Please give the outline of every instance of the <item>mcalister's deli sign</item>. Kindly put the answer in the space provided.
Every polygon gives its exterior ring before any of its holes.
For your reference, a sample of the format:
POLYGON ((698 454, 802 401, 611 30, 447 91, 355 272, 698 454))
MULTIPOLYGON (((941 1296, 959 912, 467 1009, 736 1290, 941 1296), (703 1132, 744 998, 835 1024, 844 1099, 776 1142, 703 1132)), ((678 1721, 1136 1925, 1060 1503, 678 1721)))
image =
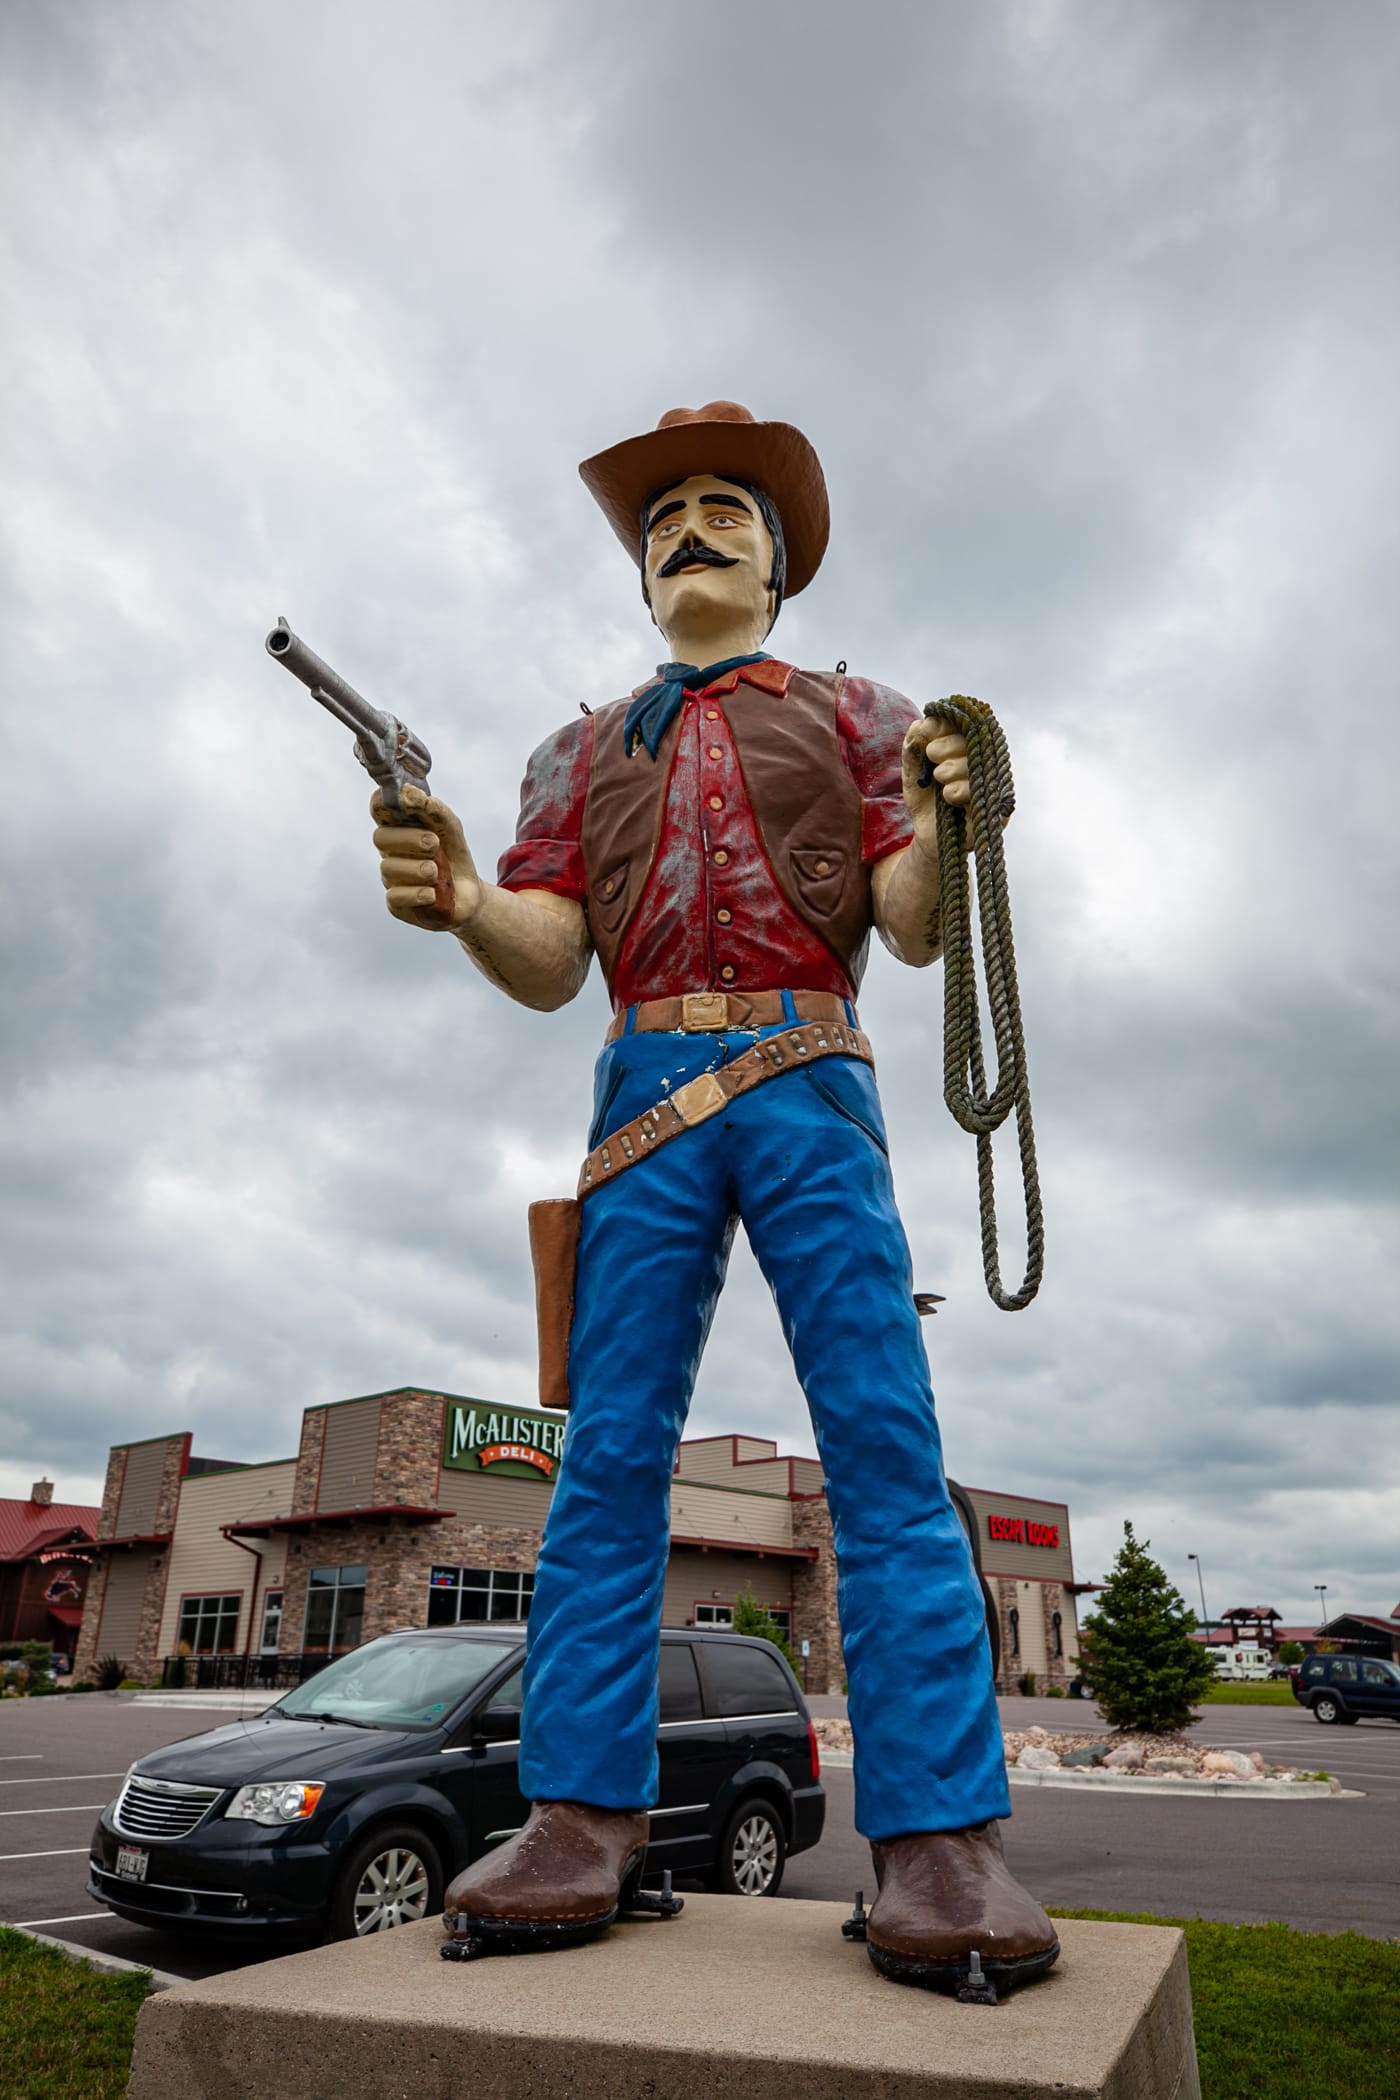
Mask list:
POLYGON ((442 1464, 454 1470, 489 1471, 511 1477, 554 1480, 562 1453, 566 1425, 557 1418, 531 1413, 506 1412, 483 1403, 449 1400, 445 1409, 442 1464))

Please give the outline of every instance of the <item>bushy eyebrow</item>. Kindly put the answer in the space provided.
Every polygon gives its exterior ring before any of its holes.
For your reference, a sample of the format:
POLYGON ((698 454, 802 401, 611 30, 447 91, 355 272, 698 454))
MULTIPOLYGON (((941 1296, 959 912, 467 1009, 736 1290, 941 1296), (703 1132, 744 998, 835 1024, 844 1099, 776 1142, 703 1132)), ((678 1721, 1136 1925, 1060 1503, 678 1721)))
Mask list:
POLYGON ((672 503, 661 506, 649 513, 646 526, 648 533, 659 522, 668 516, 684 510, 685 506, 684 502, 678 500, 672 503))
POLYGON ((723 495, 702 495, 699 499, 701 505, 721 506, 740 510, 752 516, 749 506, 739 497, 723 495))

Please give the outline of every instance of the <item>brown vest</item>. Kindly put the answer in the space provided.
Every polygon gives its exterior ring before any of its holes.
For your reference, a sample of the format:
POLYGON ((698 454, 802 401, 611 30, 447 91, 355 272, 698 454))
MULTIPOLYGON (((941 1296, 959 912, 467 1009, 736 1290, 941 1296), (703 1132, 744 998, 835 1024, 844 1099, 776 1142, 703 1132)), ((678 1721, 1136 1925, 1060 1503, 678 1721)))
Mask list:
MULTIPOLYGON (((835 722, 842 681, 838 674, 794 671, 782 697, 756 690, 741 680, 723 702, 768 863, 785 898, 837 956, 855 988, 863 973, 872 918, 870 882, 862 860, 862 798, 846 767, 835 722)), ((668 729, 654 763, 643 748, 630 759, 623 750, 623 723, 630 701, 622 700, 598 709, 581 837, 590 932, 610 988, 625 934, 646 886, 656 854, 681 714, 668 729)))

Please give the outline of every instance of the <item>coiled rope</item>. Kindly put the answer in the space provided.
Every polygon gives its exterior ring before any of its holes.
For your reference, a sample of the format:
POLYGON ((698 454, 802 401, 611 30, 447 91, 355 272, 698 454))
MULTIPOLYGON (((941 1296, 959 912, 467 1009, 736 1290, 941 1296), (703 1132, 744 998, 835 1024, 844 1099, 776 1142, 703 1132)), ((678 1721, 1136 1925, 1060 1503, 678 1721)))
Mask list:
MULTIPOLYGON (((955 1120, 976 1138, 983 1266, 989 1296, 1001 1310, 1024 1309, 1036 1295, 1043 1271, 1044 1231, 1002 839, 1003 825, 1014 808, 1015 797, 1006 739, 989 705, 969 696, 953 695, 926 706, 924 715, 951 723, 966 738, 970 800, 966 809, 938 797, 937 836, 944 943, 944 1097, 955 1120), (991 1136, 1015 1109, 1027 1232, 1027 1268, 1019 1291, 1007 1292, 1001 1282, 991 1136), (983 966, 997 1056, 997 1081, 988 1093, 983 1059, 966 847, 968 821, 972 821, 983 966)), ((919 785, 933 783, 933 765, 925 760, 919 785)))

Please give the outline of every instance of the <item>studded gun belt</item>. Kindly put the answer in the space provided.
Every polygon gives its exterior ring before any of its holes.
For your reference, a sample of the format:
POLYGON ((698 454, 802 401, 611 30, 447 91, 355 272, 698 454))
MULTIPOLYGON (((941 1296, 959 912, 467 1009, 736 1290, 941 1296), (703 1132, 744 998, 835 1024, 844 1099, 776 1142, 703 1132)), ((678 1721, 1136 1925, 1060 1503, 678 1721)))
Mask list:
POLYGON ((843 1020, 813 1020, 764 1038, 725 1064, 696 1078, 612 1134, 590 1152, 581 1170, 577 1193, 580 1199, 656 1151, 664 1144, 722 1111, 730 1102, 780 1074, 834 1055, 859 1058, 874 1068, 873 1053, 867 1036, 843 1020))

